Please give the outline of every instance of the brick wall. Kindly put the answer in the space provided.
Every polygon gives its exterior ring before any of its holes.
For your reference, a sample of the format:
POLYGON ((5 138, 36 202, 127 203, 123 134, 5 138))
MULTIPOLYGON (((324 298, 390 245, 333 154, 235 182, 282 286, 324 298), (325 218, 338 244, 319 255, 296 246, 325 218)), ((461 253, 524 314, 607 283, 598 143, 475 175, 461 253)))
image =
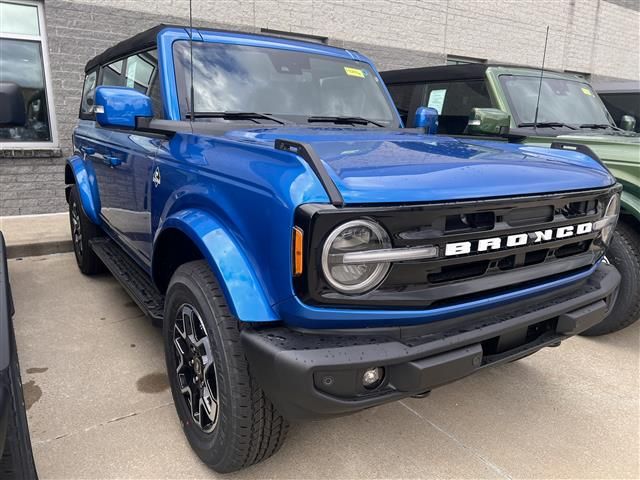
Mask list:
MULTIPOLYGON (((193 0, 194 24, 259 33, 260 28, 311 34, 328 38, 331 45, 357 50, 372 58, 380 70, 418 66, 443 64, 447 54, 483 58, 494 61, 538 66, 541 62, 546 24, 550 26, 547 67, 586 72, 603 77, 640 78, 640 66, 636 47, 640 42, 640 17, 637 0, 412 0, 193 0)), ((0 216, 65 211, 63 169, 65 157, 69 155, 71 131, 76 122, 85 61, 118 41, 159 23, 187 23, 189 0, 46 0, 45 9, 54 100, 61 149, 38 158, 27 152, 8 152, 0 150, 0 216)))

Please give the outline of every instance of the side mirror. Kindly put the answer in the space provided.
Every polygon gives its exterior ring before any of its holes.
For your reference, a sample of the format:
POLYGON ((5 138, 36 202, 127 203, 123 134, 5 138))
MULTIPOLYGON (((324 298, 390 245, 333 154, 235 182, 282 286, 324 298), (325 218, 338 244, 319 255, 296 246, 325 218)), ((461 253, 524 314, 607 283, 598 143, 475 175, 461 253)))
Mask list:
POLYGON ((414 120, 414 127, 419 128, 424 128, 426 134, 430 134, 435 135, 438 129, 438 112, 435 108, 427 107, 418 107, 415 113, 414 120))
POLYGON ((620 120, 620 128, 627 131, 635 131, 636 125, 636 119, 634 116, 628 115, 623 115, 620 120))
POLYGON ((128 128, 132 129, 136 127, 136 119, 139 117, 153 117, 152 101, 149 97, 131 88, 121 87, 111 87, 101 86, 96 89, 95 96, 94 112, 96 113, 96 120, 100 125, 105 127, 128 128))
POLYGON ((21 89, 16 83, 10 82, 0 82, 0 127, 20 127, 25 126, 27 119, 25 100, 21 89))
POLYGON ((492 108, 473 108, 469 117, 467 130, 469 134, 490 135, 505 135, 509 133, 510 123, 510 116, 501 110, 492 108))

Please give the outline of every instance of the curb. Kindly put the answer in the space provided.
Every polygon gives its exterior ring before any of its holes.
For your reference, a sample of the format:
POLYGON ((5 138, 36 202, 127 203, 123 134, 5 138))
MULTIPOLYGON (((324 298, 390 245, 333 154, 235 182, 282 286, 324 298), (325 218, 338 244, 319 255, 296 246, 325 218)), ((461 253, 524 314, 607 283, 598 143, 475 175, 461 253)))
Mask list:
POLYGON ((8 259, 48 255, 52 254, 72 252, 73 250, 73 244, 71 240, 50 241, 37 243, 30 243, 7 245, 6 250, 8 259))

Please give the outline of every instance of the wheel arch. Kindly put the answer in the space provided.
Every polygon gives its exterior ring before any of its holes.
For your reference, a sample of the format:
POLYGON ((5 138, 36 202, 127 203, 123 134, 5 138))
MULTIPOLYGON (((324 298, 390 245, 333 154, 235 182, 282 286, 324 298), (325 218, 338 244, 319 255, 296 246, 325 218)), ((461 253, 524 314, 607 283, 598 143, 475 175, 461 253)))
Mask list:
MULTIPOLYGON (((91 222, 97 225, 101 224, 100 215, 100 203, 95 176, 87 167, 87 164, 78 156, 73 156, 67 160, 65 167, 65 185, 76 185, 78 190, 83 210, 91 222)), ((69 200, 69 187, 67 187, 65 193, 67 200, 69 200)))
POLYGON ((152 278, 157 287, 164 293, 167 289, 171 276, 180 265, 193 260, 205 259, 219 283, 232 313, 241 321, 254 322, 267 322, 276 321, 277 317, 270 305, 256 272, 239 243, 222 223, 210 213, 199 209, 187 209, 173 214, 164 221, 155 236, 152 260, 152 278))

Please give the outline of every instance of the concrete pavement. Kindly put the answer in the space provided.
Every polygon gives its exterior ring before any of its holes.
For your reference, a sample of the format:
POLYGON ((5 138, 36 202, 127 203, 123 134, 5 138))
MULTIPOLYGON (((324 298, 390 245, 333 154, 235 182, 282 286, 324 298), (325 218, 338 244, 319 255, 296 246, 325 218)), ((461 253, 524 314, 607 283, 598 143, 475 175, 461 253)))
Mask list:
POLYGON ((7 254, 9 258, 26 257, 30 256, 43 255, 72 251, 73 247, 71 239, 68 213, 59 213, 57 214, 33 215, 5 217, 0 217, 0 228, 7 244, 7 254))
MULTIPOLYGON (((426 399, 410 399, 340 419, 294 425, 282 450, 269 461, 225 478, 620 478, 637 479, 640 475, 640 323, 621 332, 600 338, 575 338, 554 349, 547 349, 521 361, 491 369, 439 389, 426 399)), ((36 461, 41 479, 166 478, 204 479, 220 477, 201 464, 187 444, 177 419, 166 379, 160 331, 156 330, 109 275, 88 278, 78 273, 72 253, 9 261, 9 267, 17 311, 15 323, 26 401, 36 461)))

